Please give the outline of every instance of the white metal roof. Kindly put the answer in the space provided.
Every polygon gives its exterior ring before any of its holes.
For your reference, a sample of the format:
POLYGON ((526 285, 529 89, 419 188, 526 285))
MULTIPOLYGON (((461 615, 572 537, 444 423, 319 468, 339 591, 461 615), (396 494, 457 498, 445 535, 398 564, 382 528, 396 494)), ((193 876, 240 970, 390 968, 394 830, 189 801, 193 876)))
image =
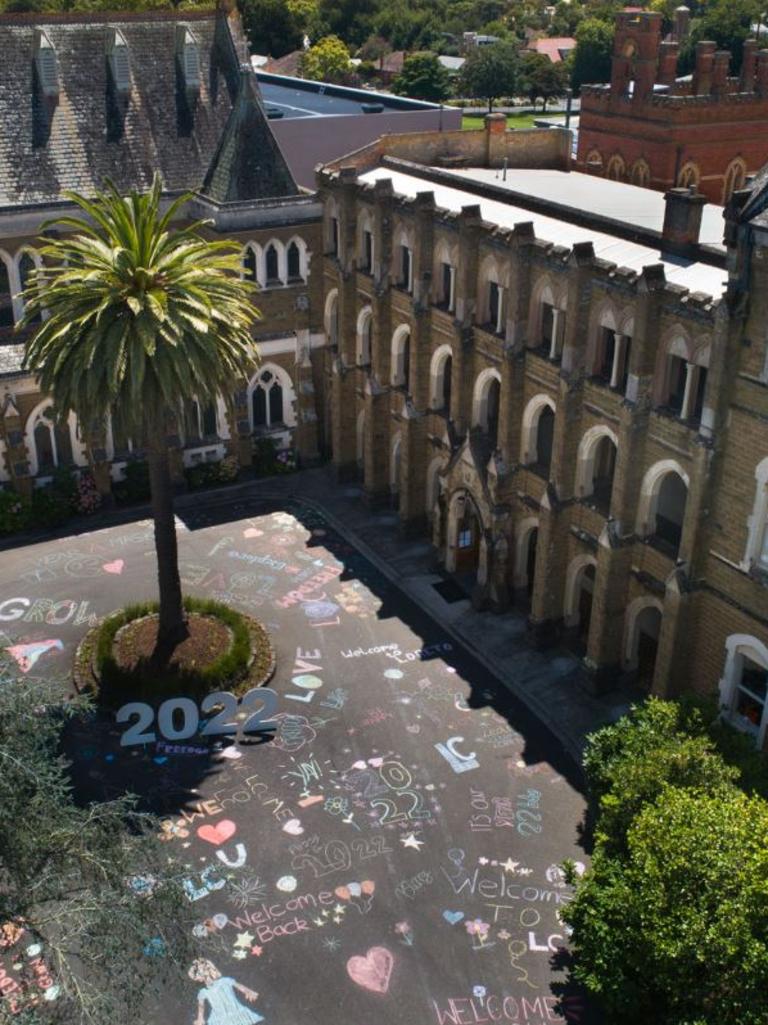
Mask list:
MULTIPOLYGON (((581 211, 594 212, 641 227, 661 231, 663 226, 665 206, 664 194, 658 191, 579 172, 508 168, 505 181, 503 171, 489 168, 451 169, 458 176, 527 194, 542 199, 560 203, 581 211)), ((708 203, 703 208, 700 242, 723 248, 724 223, 722 207, 708 203)))
MULTIPOLYGON (((577 243, 592 242, 597 257, 640 273, 645 266, 660 263, 664 265, 667 281, 682 286, 693 292, 702 292, 719 299, 727 279, 726 270, 698 262, 694 263, 647 246, 642 245, 601 232, 581 227, 556 218, 539 214, 514 204, 488 200, 468 192, 379 166, 359 177, 362 182, 371 184, 378 180, 391 179, 395 193, 411 198, 420 192, 433 191, 437 206, 455 212, 468 205, 479 205, 484 220, 501 227, 511 228, 519 223, 532 222, 536 239, 571 248, 577 243)), ((605 212, 603 203, 590 207, 605 212)), ((483 169, 482 173, 493 176, 496 172, 483 169)), ((599 179, 601 185, 617 184, 599 179)), ((528 172, 532 174, 549 174, 553 172, 528 172)))

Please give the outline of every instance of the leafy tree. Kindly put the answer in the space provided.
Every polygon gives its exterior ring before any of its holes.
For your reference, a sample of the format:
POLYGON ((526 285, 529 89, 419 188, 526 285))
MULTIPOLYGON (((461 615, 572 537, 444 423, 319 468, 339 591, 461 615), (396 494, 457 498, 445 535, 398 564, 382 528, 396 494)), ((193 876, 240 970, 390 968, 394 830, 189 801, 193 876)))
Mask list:
POLYGON ((149 192, 122 197, 113 185, 91 200, 72 192, 66 196, 85 216, 62 216, 46 224, 67 232, 64 237, 43 237, 40 252, 46 265, 26 294, 25 324, 33 326, 36 314, 48 311, 26 346, 25 367, 39 377, 41 391, 51 395, 59 417, 66 418, 71 410, 83 426, 104 425, 111 414, 117 432, 145 448, 149 466, 160 603, 156 659, 162 664, 188 634, 182 602, 168 445, 169 416, 183 426, 192 400, 206 405, 231 392, 232 382, 248 377, 257 359, 249 328, 258 314, 251 301, 253 285, 240 279, 240 250, 232 242, 211 242, 200 235, 201 222, 174 231, 170 225, 192 196, 184 194, 161 213, 161 181, 157 174, 149 192))
POLYGON ((405 60, 402 71, 396 78, 393 84, 393 91, 399 95, 435 102, 443 102, 450 95, 450 81, 448 73, 442 66, 434 53, 425 52, 412 55, 405 60))
POLYGON ((338 36, 328 36, 321 39, 304 53, 301 60, 301 72, 307 78, 318 81, 331 82, 341 82, 349 74, 350 68, 349 52, 346 46, 338 36))
POLYGON ((573 54, 572 77, 572 87, 578 91, 583 84, 605 83, 610 81, 611 71, 611 60, 613 48, 614 28, 612 23, 593 18, 588 18, 581 22, 576 31, 576 47, 573 54))
POLYGON ((707 40, 717 42, 718 49, 732 51, 732 73, 737 73, 741 69, 743 45, 744 41, 752 35, 752 25, 760 21, 765 9, 757 0, 710 0, 703 9, 701 16, 693 19, 690 34, 681 53, 681 71, 692 70, 695 62, 695 47, 697 42, 707 40))
POLYGON ((374 31, 375 16, 382 6, 383 0, 319 0, 319 13, 322 23, 328 26, 328 31, 342 38, 353 48, 361 45, 374 31))
POLYGON ((467 97, 487 99, 489 113, 493 108, 493 103, 496 97, 513 95, 518 85, 520 63, 516 46, 501 42, 488 46, 476 47, 468 55, 460 75, 460 89, 467 97))
POLYGON ((533 52, 529 52, 524 55, 521 70, 520 89, 530 100, 534 108, 538 98, 542 98, 544 111, 549 100, 559 98, 565 95, 565 91, 568 85, 568 70, 564 63, 554 63, 545 55, 533 52))
POLYGON ((137 813, 130 797, 85 805, 77 802, 61 751, 61 737, 69 719, 88 710, 81 704, 61 704, 61 696, 35 682, 4 682, 0 692, 0 805, 4 827, 0 832, 0 949, 32 970, 26 984, 18 975, 0 998, 0 1022, 4 1025, 95 1025, 135 1025, 142 993, 164 987, 190 957, 190 905, 183 892, 183 868, 158 849, 155 818, 137 813), (29 959, 29 950, 40 945, 40 954, 29 959))
POLYGON ((258 53, 266 53, 273 57, 279 57, 296 50, 302 45, 302 22, 284 0, 239 0, 239 6, 245 31, 252 51, 258 53))
POLYGON ((377 32, 388 40, 394 50, 428 50, 438 42, 440 33, 440 24, 433 8, 427 8, 407 3, 403 0, 397 0, 383 8, 376 17, 374 24, 377 32))
POLYGON ((294 19, 302 34, 306 34, 311 38, 321 33, 321 21, 318 0, 286 0, 286 6, 289 12, 294 19))
POLYGON ((598 846, 591 868, 577 886, 575 899, 562 910, 563 918, 573 929, 574 977, 603 1003, 608 1021, 636 1025, 724 1025, 763 1025, 768 1017, 768 803, 730 788, 714 794, 666 787, 654 802, 645 806, 627 831, 626 855, 620 859, 598 846))

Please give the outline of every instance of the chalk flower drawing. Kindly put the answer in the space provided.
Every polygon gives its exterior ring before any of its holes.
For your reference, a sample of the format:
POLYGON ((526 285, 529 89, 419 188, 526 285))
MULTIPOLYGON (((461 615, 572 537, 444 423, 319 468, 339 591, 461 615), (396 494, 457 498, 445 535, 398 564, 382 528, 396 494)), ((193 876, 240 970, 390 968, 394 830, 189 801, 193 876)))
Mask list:
POLYGON ((243 909, 252 904, 258 903, 266 897, 266 888, 262 883, 259 877, 246 877, 237 882, 231 882, 227 900, 238 908, 243 909))
POLYGON ((188 970, 189 978, 203 986, 198 992, 198 1009, 194 1025, 253 1025, 264 1020, 263 1016, 243 1005, 236 993, 240 993, 248 1003, 255 1003, 258 993, 238 983, 232 978, 223 976, 219 970, 208 959, 196 959, 188 970), (206 1021, 206 1004, 210 1010, 206 1021))

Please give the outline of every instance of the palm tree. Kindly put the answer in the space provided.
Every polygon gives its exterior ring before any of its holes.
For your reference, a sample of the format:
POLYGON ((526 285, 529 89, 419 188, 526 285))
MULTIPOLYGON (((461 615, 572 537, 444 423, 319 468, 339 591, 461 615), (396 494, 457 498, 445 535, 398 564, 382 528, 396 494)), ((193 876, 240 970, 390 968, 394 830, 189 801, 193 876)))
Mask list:
POLYGON ((258 359, 249 329, 259 315, 252 303, 253 284, 241 279, 239 250, 233 243, 208 241, 198 232, 204 221, 174 230, 170 224, 192 196, 184 194, 161 213, 161 183, 157 174, 149 191, 123 197, 111 183, 91 200, 76 193, 65 194, 85 215, 60 217, 44 224, 67 232, 61 237, 42 237, 40 252, 44 264, 25 293, 25 325, 32 325, 38 314, 44 317, 26 346, 25 367, 38 376, 41 389, 52 396, 58 417, 65 419, 72 410, 86 430, 99 429, 111 418, 114 429, 146 451, 149 469, 159 586, 159 624, 155 659, 165 661, 187 634, 181 591, 167 435, 170 422, 185 425, 192 399, 203 406, 231 393, 233 385, 253 371, 258 359))

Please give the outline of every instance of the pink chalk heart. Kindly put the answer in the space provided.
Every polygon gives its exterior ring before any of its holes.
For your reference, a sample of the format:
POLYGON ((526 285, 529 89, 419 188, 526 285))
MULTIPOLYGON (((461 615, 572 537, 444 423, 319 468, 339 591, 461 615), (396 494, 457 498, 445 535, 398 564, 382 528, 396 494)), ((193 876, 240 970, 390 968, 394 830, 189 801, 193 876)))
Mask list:
POLYGON ((304 833, 304 829, 299 819, 294 818, 287 821, 283 826, 283 831, 293 836, 298 836, 304 833))
POLYGON ((243 536, 246 538, 254 538, 263 536, 263 531, 257 528, 251 527, 243 530, 243 536))
POLYGON ((124 560, 120 559, 117 559, 113 561, 102 565, 102 569, 106 572, 111 574, 120 575, 124 568, 124 560))
POLYGON ((352 769, 366 769, 366 762, 363 760, 359 760, 352 764, 352 769))
POLYGON ((347 971, 351 979, 360 986, 373 992, 380 993, 387 993, 393 966, 393 956, 389 950, 383 947, 371 947, 364 956, 357 955, 350 958, 347 962, 347 971))
POLYGON ((200 838, 216 846, 223 844, 235 834, 237 828, 235 823, 230 820, 224 819, 215 824, 208 824, 198 827, 197 834, 200 838))
POLYGON ((384 759, 381 757, 377 757, 369 760, 368 759, 368 763, 371 767, 378 768, 383 764, 384 759))

